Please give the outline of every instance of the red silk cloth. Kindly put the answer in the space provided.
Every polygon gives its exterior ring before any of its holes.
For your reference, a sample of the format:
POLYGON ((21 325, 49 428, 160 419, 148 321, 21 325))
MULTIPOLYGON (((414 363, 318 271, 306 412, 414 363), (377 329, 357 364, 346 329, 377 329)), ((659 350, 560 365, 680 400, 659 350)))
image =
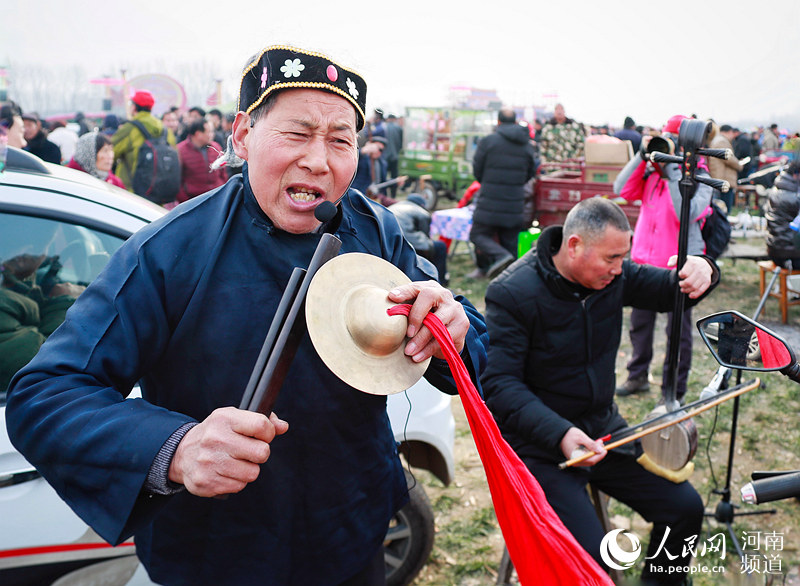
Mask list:
MULTIPOLYGON (((496 423, 474 385, 449 333, 439 318, 430 312, 423 321, 440 345, 453 374, 486 475, 498 521, 521 585, 553 586, 574 585, 614 585, 608 575, 580 545, 566 528, 548 503, 538 482, 501 435, 496 423)), ((389 315, 408 315, 411 305, 401 304, 388 309, 389 315)))
POLYGON ((755 329, 763 363, 764 368, 779 368, 790 365, 792 361, 791 357, 784 344, 757 327, 755 329))

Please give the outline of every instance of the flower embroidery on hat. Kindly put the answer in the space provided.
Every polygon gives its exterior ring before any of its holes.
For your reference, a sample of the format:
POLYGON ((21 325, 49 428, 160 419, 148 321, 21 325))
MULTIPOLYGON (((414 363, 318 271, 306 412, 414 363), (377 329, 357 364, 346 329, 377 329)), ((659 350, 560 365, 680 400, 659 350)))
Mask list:
POLYGON ((300 59, 296 59, 292 60, 287 59, 284 64, 280 69, 284 74, 285 78, 295 77, 299 77, 301 72, 305 69, 305 66, 301 63, 300 59))
POLYGON ((346 81, 348 88, 349 92, 353 97, 357 99, 359 94, 359 92, 357 88, 356 89, 356 84, 348 77, 346 81))

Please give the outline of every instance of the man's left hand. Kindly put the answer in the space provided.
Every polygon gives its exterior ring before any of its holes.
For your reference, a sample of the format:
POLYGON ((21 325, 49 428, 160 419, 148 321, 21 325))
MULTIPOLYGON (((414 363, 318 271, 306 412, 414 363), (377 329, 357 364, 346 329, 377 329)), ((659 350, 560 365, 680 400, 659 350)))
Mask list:
MULTIPOLYGON (((713 269, 709 263, 705 258, 694 256, 687 256, 686 262, 679 272, 679 287, 682 292, 688 295, 691 299, 695 299, 701 296, 710 286, 713 273, 713 269)), ((675 267, 677 263, 677 255, 673 255, 668 262, 668 267, 675 267)))
POLYGON ((452 337, 457 351, 462 351, 470 324, 462 305, 454 299, 452 292, 434 280, 422 282, 415 282, 392 289, 388 296, 391 301, 399 303, 412 303, 408 319, 407 335, 410 339, 405 349, 405 354, 409 356, 416 362, 421 362, 432 356, 445 359, 441 349, 429 329, 422 324, 423 320, 428 313, 433 311, 442 322, 452 337))

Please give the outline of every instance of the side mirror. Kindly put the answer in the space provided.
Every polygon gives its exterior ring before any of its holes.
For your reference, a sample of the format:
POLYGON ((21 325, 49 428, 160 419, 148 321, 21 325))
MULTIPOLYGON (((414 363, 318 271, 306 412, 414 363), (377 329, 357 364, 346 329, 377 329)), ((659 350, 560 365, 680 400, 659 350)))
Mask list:
POLYGON ((793 351, 784 340, 755 321, 735 311, 728 311, 705 317, 696 323, 703 340, 717 361, 724 367, 756 371, 782 371, 796 364, 796 358, 793 351))

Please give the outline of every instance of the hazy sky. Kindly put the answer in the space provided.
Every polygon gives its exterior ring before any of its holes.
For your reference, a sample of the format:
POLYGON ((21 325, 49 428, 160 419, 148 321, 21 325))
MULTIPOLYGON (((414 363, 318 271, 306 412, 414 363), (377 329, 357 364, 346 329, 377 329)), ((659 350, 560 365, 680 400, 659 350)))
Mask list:
POLYGON ((293 2, 211 2, 207 0, 79 0, 10 0, 0 35, 0 63, 45 63, 54 67, 81 64, 91 76, 120 75, 114 68, 124 61, 130 77, 148 72, 142 66, 160 60, 170 62, 203 61, 217 68, 227 93, 235 94, 239 72, 246 58, 268 44, 288 43, 324 52, 362 74, 368 82, 368 107, 396 111, 407 105, 444 105, 451 84, 496 89, 505 103, 512 105, 553 104, 555 93, 569 116, 588 123, 620 125, 627 114, 642 124, 661 125, 670 115, 695 113, 722 123, 756 119, 767 123, 800 113, 798 54, 800 50, 800 0, 728 1, 724 2, 672 0, 667 2, 558 0, 501 2, 429 0, 403 0, 395 2, 297 0, 293 2))

